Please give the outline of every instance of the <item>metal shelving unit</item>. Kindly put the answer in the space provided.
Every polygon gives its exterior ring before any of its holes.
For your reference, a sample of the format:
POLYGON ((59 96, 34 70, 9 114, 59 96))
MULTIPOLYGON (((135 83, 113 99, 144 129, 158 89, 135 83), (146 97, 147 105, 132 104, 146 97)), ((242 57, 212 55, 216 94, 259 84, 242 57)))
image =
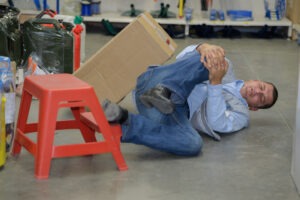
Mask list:
MULTIPOLYGON (((287 27, 288 29, 288 37, 291 37, 292 33, 293 25, 291 21, 286 18, 284 18, 280 20, 271 20, 264 18, 257 19, 259 18, 257 18, 252 21, 232 21, 228 19, 221 21, 220 20, 212 21, 208 19, 204 18, 199 14, 195 14, 190 22, 187 24, 184 18, 166 18, 168 19, 160 18, 156 18, 157 22, 164 25, 167 24, 171 24, 188 26, 197 25, 202 25, 204 24, 214 26, 230 26, 253 27, 266 26, 287 27)), ((130 23, 133 19, 134 21, 134 17, 129 17, 123 16, 122 17, 120 13, 108 12, 107 13, 103 13, 99 15, 90 16, 84 17, 84 21, 87 22, 101 22, 102 19, 106 19, 113 23, 130 23)))

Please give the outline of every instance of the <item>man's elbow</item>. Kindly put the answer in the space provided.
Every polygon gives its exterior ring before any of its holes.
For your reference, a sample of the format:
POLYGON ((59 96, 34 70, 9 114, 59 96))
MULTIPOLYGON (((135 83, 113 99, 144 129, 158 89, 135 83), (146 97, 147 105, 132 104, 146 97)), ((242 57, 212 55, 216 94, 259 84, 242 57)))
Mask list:
POLYGON ((220 123, 216 122, 211 125, 213 126, 211 126, 214 131, 221 133, 231 133, 239 131, 247 127, 248 127, 248 120, 244 120, 246 121, 241 121, 237 123, 238 122, 232 123, 220 123))

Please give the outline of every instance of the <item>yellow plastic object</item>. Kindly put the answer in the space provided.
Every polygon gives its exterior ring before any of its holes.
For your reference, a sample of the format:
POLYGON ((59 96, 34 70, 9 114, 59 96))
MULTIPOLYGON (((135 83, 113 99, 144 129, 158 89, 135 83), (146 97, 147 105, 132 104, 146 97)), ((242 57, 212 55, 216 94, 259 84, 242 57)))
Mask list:
POLYGON ((0 124, 1 127, 0 132, 1 130, 0 137, 0 168, 4 167, 6 160, 6 136, 5 119, 5 107, 6 99, 4 95, 5 94, 2 94, 1 103, 0 124))
POLYGON ((183 3, 184 4, 183 0, 180 0, 179 3, 179 18, 182 18, 183 16, 183 5, 184 7, 183 3))

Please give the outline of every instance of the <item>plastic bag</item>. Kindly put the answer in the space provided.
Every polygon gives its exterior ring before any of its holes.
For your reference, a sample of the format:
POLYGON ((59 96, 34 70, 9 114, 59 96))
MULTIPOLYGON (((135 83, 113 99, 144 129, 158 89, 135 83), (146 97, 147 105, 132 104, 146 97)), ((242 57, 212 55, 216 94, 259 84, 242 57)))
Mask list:
POLYGON ((12 8, 4 5, 0 5, 0 55, 10 57, 12 61, 13 60, 20 64, 21 60, 22 48, 21 41, 21 35, 19 29, 18 14, 21 12, 16 8, 12 8))
POLYGON ((36 52, 32 52, 24 63, 22 67, 21 67, 17 70, 16 81, 16 86, 17 84, 16 90, 16 94, 19 96, 21 96, 23 88, 24 77, 31 75, 43 75, 51 73, 45 68, 41 59, 37 54, 36 52))

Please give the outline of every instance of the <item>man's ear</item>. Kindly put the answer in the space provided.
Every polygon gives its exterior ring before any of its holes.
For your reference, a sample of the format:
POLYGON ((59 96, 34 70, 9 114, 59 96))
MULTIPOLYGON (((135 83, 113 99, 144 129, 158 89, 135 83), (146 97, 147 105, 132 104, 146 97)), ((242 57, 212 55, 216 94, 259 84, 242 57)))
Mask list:
POLYGON ((254 107, 249 107, 249 110, 254 111, 260 110, 258 108, 254 107))

